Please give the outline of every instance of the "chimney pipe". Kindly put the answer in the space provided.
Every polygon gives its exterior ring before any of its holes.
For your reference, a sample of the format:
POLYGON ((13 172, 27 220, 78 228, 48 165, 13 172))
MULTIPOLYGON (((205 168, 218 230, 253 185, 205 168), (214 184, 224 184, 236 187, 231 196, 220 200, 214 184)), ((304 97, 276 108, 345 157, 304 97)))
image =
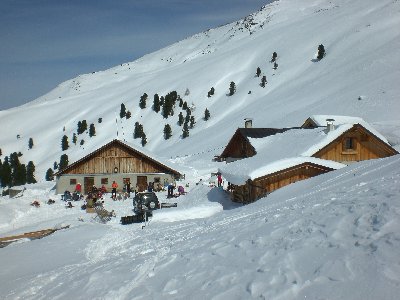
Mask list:
POLYGON ((334 122, 336 120, 332 119, 326 119, 327 123, 327 132, 330 132, 334 130, 335 129, 334 122))
POLYGON ((244 119, 245 123, 245 128, 252 128, 252 119, 250 118, 246 118, 244 119))

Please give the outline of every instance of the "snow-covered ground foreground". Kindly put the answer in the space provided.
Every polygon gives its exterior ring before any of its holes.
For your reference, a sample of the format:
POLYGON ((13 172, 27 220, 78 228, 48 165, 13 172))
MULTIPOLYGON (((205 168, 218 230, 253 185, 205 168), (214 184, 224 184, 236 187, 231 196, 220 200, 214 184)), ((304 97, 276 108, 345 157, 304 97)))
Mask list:
MULTIPOLYGON (((0 250, 1 299, 250 299, 398 299, 400 292, 400 156, 363 162, 285 187, 250 205, 238 206, 229 201, 224 191, 201 184, 192 186, 188 194, 177 199, 178 207, 156 211, 150 223, 142 229, 141 224, 119 225, 120 216, 132 214, 132 201, 116 202, 106 199, 106 209, 116 209, 117 217, 105 225, 92 220, 93 215, 86 214, 78 206, 67 210, 59 200, 53 205, 42 204, 38 209, 28 204, 35 199, 45 202, 49 198, 58 199, 49 185, 30 185, 22 197, 14 199, 0 198, 0 237, 34 230, 71 225, 69 229, 61 230, 43 239, 13 243, 0 250)), ((159 194, 160 200, 165 201, 165 194, 159 194)))

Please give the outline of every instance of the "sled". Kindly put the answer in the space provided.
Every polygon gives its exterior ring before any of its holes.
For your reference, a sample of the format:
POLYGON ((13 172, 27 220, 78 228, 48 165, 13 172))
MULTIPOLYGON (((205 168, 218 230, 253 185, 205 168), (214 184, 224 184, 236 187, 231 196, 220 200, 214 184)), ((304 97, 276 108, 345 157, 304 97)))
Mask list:
POLYGON ((168 208, 177 207, 177 203, 161 203, 161 208, 168 208))
POLYGON ((95 221, 96 219, 103 223, 105 223, 111 220, 111 218, 116 216, 114 210, 111 211, 111 212, 101 207, 95 207, 96 216, 94 218, 95 221))

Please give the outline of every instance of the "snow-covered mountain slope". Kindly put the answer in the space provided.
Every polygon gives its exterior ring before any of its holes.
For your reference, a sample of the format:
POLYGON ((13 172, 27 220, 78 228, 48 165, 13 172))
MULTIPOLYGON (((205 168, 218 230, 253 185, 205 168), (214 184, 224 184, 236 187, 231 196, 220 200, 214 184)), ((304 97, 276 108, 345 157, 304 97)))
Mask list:
POLYGON ((311 114, 350 115, 360 117, 378 127, 393 142, 398 143, 400 139, 399 99, 400 57, 400 2, 391 0, 376 1, 370 0, 312 0, 280 0, 264 7, 259 11, 240 21, 203 32, 134 61, 103 71, 82 75, 61 84, 47 94, 23 106, 0 112, 0 147, 4 157, 12 152, 22 152, 22 162, 34 161, 36 168, 36 180, 44 180, 45 171, 61 158, 61 136, 68 135, 70 147, 66 152, 71 163, 115 137, 134 142, 141 149, 140 140, 133 140, 132 135, 135 121, 143 124, 148 142, 146 149, 161 156, 172 157, 208 153, 208 159, 219 153, 237 127, 242 126, 244 117, 253 117, 255 127, 278 127, 299 125, 311 114), (163 96, 174 90, 190 105, 194 102, 196 123, 187 139, 181 139, 182 128, 176 124, 180 108, 176 106, 172 117, 165 119, 151 109, 154 93, 163 96), (72 145, 72 135, 77 129, 77 122, 83 120, 95 124, 97 135, 91 138, 85 133, 79 136, 78 144, 72 145), (121 102, 133 114, 129 120, 119 118, 121 102), (164 124, 171 124, 173 136, 168 142, 163 139, 164 124), (326 55, 321 61, 315 61, 318 44, 325 45, 326 55), (261 77, 255 77, 257 66, 269 81, 264 89, 260 85, 261 77), (273 51, 278 53, 278 70, 273 70, 270 61, 273 51), (139 109, 139 99, 144 93, 148 94, 147 108, 139 109), (236 83, 237 91, 233 96, 227 96, 231 80, 236 83), (211 112, 211 120, 202 120, 206 107, 211 112), (215 88, 215 95, 208 99, 207 94, 211 87, 215 88), (33 137, 34 147, 28 151, 28 139, 33 137), (81 139, 85 141, 83 146, 78 145, 81 139), (100 117, 104 122, 98 123, 100 117))
POLYGON ((178 207, 156 211, 152 220, 142 229, 143 224, 119 225, 119 216, 131 214, 131 202, 105 200, 105 208, 116 211, 118 217, 105 224, 93 221, 92 216, 79 209, 83 201, 75 203, 75 207, 68 209, 59 201, 52 205, 43 204, 39 209, 28 205, 34 199, 45 200, 54 195, 44 183, 30 186, 18 200, 0 197, 0 232, 2 236, 67 225, 71 227, 39 240, 16 242, 0 250, 0 290, 2 299, 272 299, 377 299, 396 300, 400 292, 400 204, 400 156, 361 162, 348 167, 287 186, 250 205, 234 206, 224 191, 201 184, 192 186, 188 194, 177 198, 178 207))

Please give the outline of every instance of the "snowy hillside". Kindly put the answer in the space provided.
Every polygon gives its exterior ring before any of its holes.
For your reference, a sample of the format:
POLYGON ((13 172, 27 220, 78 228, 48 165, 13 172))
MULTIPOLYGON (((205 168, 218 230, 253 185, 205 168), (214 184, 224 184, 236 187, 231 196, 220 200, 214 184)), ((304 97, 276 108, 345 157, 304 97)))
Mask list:
POLYGON ((220 152, 237 127, 243 126, 243 118, 252 117, 256 127, 273 127, 298 126, 311 114, 350 115, 360 117, 374 125, 388 137, 389 141, 396 144, 400 142, 399 96, 400 60, 398 53, 400 46, 400 2, 391 0, 377 1, 368 0, 298 1, 281 0, 266 6, 243 20, 198 34, 132 62, 126 63, 108 70, 82 75, 61 84, 47 94, 23 106, 0 112, 0 147, 4 156, 14 152, 22 152, 21 162, 34 161, 36 168, 36 179, 42 182, 46 171, 65 152, 73 162, 117 136, 141 147, 140 139, 133 140, 132 136, 135 121, 142 124, 148 140, 147 150, 166 158, 207 153, 207 161, 220 152), (195 104, 196 125, 190 132, 189 138, 181 139, 182 129, 177 123, 181 107, 175 106, 174 116, 165 119, 151 109, 154 93, 163 96, 174 90, 190 105, 195 104), (77 123, 83 120, 96 126, 96 137, 89 138, 87 133, 79 135, 77 145, 72 144, 72 135, 77 129, 77 123), (326 55, 321 61, 315 61, 318 44, 325 45, 326 55), (120 119, 119 114, 121 103, 133 114, 130 119, 120 119), (164 124, 171 124, 173 137, 166 142, 163 137, 164 124), (258 66, 269 81, 264 89, 260 85, 261 77, 255 77, 258 66), (68 135, 70 147, 66 152, 61 151, 62 135, 68 135), (278 70, 273 70, 270 61, 273 51, 278 53, 278 70), (144 93, 148 94, 147 107, 140 110, 138 101, 144 93), (232 96, 227 96, 231 81, 236 83, 237 92, 232 96), (206 107, 211 112, 211 120, 202 120, 206 107), (33 138, 34 147, 28 151, 28 139, 33 138), (208 99, 207 94, 212 86, 216 93, 208 99), (84 146, 78 145, 84 139, 84 146))
MULTIPOLYGON (((210 159, 220 153, 244 118, 252 117, 254 127, 276 127, 299 126, 312 114, 359 116, 379 131, 400 151, 400 85, 400 1, 390 0, 279 0, 242 20, 198 34, 134 61, 109 69, 79 76, 61 84, 47 94, 23 106, 0 112, 0 137, 1 161, 12 152, 22 152, 22 163, 35 162, 37 184, 27 185, 22 196, 12 199, 0 196, 0 238, 45 229, 61 229, 46 237, 35 240, 22 239, 0 249, 0 299, 6 299, 285 299, 398 299, 400 292, 400 156, 361 162, 281 188, 256 202, 245 206, 232 203, 223 189, 209 187, 210 174, 222 165, 210 159), (186 175, 183 185, 189 185, 187 194, 175 199, 178 207, 154 211, 154 218, 142 229, 142 224, 120 225, 120 216, 132 215, 132 201, 111 201, 108 193, 105 199, 105 209, 115 211, 116 217, 104 225, 80 208, 82 201, 74 202, 74 208, 67 209, 54 190, 54 182, 44 182, 45 172, 66 152, 71 163, 115 138, 119 137, 154 155, 167 159, 169 164, 186 175), (180 107, 176 105, 173 116, 166 119, 151 109, 154 93, 163 96, 174 90, 191 106, 197 122, 187 138, 181 139, 182 128, 177 124, 180 107), (96 126, 96 136, 90 138, 87 132, 80 135, 76 146, 71 142, 78 122, 84 120, 96 126), (149 143, 143 149, 139 139, 132 139, 135 121, 142 123, 149 143), (258 66, 269 81, 264 89, 260 85, 261 77, 255 77, 258 66), (119 118, 121 102, 132 114, 131 119, 119 118), (326 55, 320 62, 316 60, 317 46, 325 45, 326 55), (172 125, 172 138, 166 141, 163 137, 164 124, 172 125), (64 134, 69 138, 69 149, 61 152, 61 140, 64 134), (147 108, 139 109, 139 98, 148 93, 147 108), (278 54, 278 70, 269 62, 274 51, 278 54), (228 96, 231 81, 236 83, 236 94, 228 96), (212 116, 207 122, 202 119, 207 107, 212 116), (29 205, 34 199, 42 203, 38 208, 29 205), (207 94, 212 86, 216 93, 208 99, 207 94), (29 137, 34 141, 33 149, 28 149, 29 137), (50 199, 56 200, 53 205, 44 204, 50 199)), ((157 193, 161 202, 168 201, 164 193, 157 193)), ((240 170, 230 170, 238 175, 240 170)))
MULTIPOLYGON (((287 186, 250 205, 234 206, 226 197, 226 193, 217 188, 212 189, 202 184, 193 186, 187 195, 178 198, 178 207, 158 210, 148 225, 141 230, 141 224, 121 226, 117 217, 105 225, 96 222, 78 206, 67 210, 61 202, 36 208, 28 204, 35 199, 44 200, 54 196, 49 184, 32 186, 18 199, 0 198, 0 236, 41 229, 72 225, 69 229, 61 230, 43 239, 14 243, 0 250, 0 291, 3 299, 313 299, 397 299, 400 292, 400 189, 400 156, 394 156, 386 159, 367 161, 287 186)), ((114 202, 106 198, 106 209, 115 209, 118 216, 131 214, 131 202, 114 202)), ((161 199, 166 195, 158 194, 161 199)))

